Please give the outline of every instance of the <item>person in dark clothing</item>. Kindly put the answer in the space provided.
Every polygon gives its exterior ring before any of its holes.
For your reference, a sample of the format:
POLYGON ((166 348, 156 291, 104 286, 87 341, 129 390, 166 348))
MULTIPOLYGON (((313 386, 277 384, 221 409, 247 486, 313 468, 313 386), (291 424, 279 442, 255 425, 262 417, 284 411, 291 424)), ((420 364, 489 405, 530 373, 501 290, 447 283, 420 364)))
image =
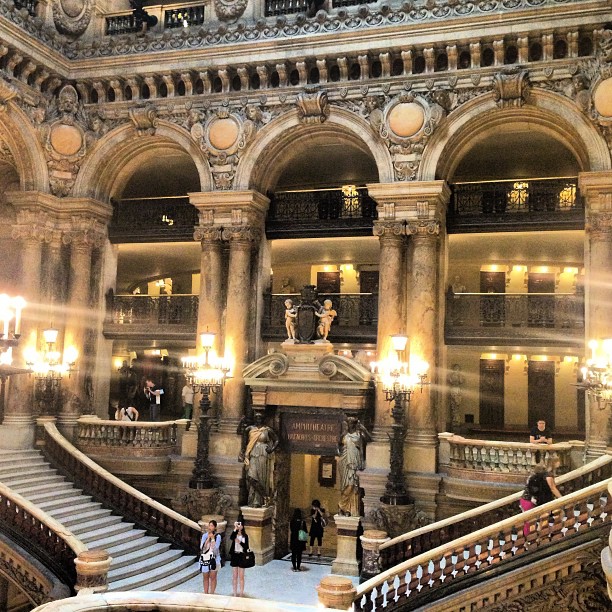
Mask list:
MULTIPOLYGON (((543 419, 539 419, 534 427, 530 430, 530 444, 536 444, 540 445, 545 444, 549 445, 552 444, 552 433, 546 426, 546 421, 543 419)), ((542 459, 541 451, 536 451, 535 458, 536 463, 540 463, 542 459)))
MULTIPOLYGON (((537 507, 562 496, 556 485, 555 480, 555 472, 559 465, 559 458, 554 458, 550 458, 547 464, 537 464, 534 468, 533 473, 528 477, 522 497, 519 502, 522 511, 525 512, 537 507)), ((526 537, 529 533, 530 529, 529 523, 524 523, 523 532, 526 537)))
POLYGON ((306 533, 307 529, 306 523, 302 516, 302 512, 298 507, 294 511, 290 524, 290 539, 291 559, 293 571, 301 571, 302 554, 306 547, 306 541, 300 540, 299 535, 300 530, 306 533))
POLYGON ((244 559, 244 554, 249 548, 249 539, 245 530, 242 517, 240 517, 234 524, 234 529, 230 537, 231 544, 230 549, 230 564, 233 569, 232 577, 233 595, 242 597, 244 594, 245 568, 244 559))
POLYGON ((320 500, 316 499, 312 501, 311 508, 311 514, 310 541, 309 556, 312 556, 314 548, 315 540, 317 543, 317 556, 321 558, 321 551, 322 541, 326 524, 324 517, 325 510, 321 507, 320 500))

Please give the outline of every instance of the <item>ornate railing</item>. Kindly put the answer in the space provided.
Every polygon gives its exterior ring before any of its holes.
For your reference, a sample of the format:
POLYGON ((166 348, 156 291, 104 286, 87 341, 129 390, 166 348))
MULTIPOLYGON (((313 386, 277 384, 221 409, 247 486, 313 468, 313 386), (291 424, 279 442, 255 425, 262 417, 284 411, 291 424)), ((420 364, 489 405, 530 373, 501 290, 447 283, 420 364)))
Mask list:
POLYGON ((101 447, 112 448, 149 449, 171 453, 177 448, 177 425, 175 421, 158 422, 140 422, 97 420, 78 420, 77 444, 80 449, 97 448, 101 447))
POLYGON ((397 609, 411 609, 442 596, 443 591, 453 588, 457 582, 467 580, 495 566, 498 570, 514 566, 512 561, 541 547, 556 543, 568 543, 569 539, 583 535, 590 531, 596 532, 612 523, 612 497, 607 490, 612 478, 591 486, 523 513, 474 531, 475 523, 471 525, 469 534, 455 539, 451 538, 441 545, 434 543, 411 558, 387 570, 362 584, 358 589, 354 604, 355 610, 372 611, 397 609))
POLYGON ((266 225, 266 232, 269 237, 289 237, 295 235, 307 236, 328 235, 356 235, 364 233, 371 235, 373 220, 377 218, 376 203, 369 195, 366 188, 339 188, 341 189, 304 191, 276 192, 271 198, 266 225))
MULTIPOLYGON (((412 531, 392 539, 380 546, 381 568, 387 569, 431 549, 438 547, 470 533, 476 529, 485 527, 520 513, 519 502, 522 495, 521 491, 476 508, 412 531)), ((612 456, 606 455, 578 469, 556 478, 559 489, 566 494, 579 490, 612 477, 612 456)))
POLYGON ((308 0, 265 0, 265 16, 274 16, 297 13, 301 12, 306 13, 311 2, 308 0))
POLYGON ((36 8, 38 4, 38 0, 14 0, 15 7, 19 9, 26 9, 29 15, 33 17, 36 15, 36 8))
POLYGON ((113 215, 109 231, 109 235, 112 242, 144 242, 192 240, 193 236, 194 226, 198 224, 198 211, 189 201, 188 197, 176 197, 123 199, 119 201, 113 201, 113 215))
POLYGON ((138 28, 133 13, 111 16, 106 18, 106 34, 110 36, 116 35, 136 32, 138 28))
POLYGON ((449 444, 449 458, 448 471, 449 475, 477 480, 486 480, 488 474, 493 475, 503 474, 521 477, 527 476, 539 461, 544 461, 551 457, 559 458, 560 464, 558 470, 559 474, 568 472, 571 466, 572 445, 566 442, 543 446, 538 444, 478 440, 465 438, 456 434, 441 441, 441 445, 445 443, 449 444))
POLYGON ((200 6, 181 7, 164 11, 164 28, 170 28, 187 27, 197 25, 202 25, 204 22, 204 13, 205 5, 198 5, 200 6))
MULTIPOLYGON (((349 337, 358 336, 375 341, 378 319, 378 294, 368 293, 345 293, 343 294, 319 294, 318 299, 321 305, 325 299, 330 299, 337 314, 331 327, 330 338, 349 337)), ((263 337, 281 338, 286 336, 285 321, 285 300, 289 298, 297 305, 300 299, 299 294, 274 294, 266 293, 264 297, 264 309, 262 331, 263 337)))
POLYGON ((87 546, 83 543, 66 528, 51 517, 31 504, 19 494, 0 484, 0 526, 10 537, 47 567, 73 591, 77 578, 75 560, 80 552, 87 551, 87 546))
POLYGON ((555 179, 521 179, 506 181, 452 184, 452 195, 448 215, 448 228, 457 227, 474 223, 528 224, 545 221, 561 226, 580 227, 584 220, 584 205, 578 191, 578 183, 575 177, 555 179))
POLYGON ((56 467, 70 476, 73 481, 87 493, 128 520, 141 526, 164 541, 169 542, 191 554, 198 553, 201 532, 197 524, 152 499, 111 474, 94 462, 68 442, 58 431, 53 423, 44 423, 44 453, 56 467))
POLYGON ((159 296, 137 295, 113 295, 108 297, 107 314, 109 322, 118 325, 178 325, 195 327, 197 322, 198 304, 198 295, 169 295, 159 296))

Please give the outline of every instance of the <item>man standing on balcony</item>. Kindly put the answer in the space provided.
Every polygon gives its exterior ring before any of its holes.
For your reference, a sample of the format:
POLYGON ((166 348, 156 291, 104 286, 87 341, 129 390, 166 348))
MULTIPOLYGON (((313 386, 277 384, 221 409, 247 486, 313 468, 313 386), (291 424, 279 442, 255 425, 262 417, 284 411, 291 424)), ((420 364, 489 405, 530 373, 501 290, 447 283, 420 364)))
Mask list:
MULTIPOLYGON (((530 444, 552 444, 552 435, 550 431, 546 428, 546 423, 544 419, 537 420, 537 425, 531 429, 530 436, 530 444)), ((539 463, 541 459, 540 451, 537 450, 535 460, 536 458, 536 463, 539 463)))
POLYGON ((151 378, 147 378, 146 381, 144 392, 149 402, 149 411, 150 421, 159 421, 161 401, 161 395, 163 395, 164 391, 161 387, 156 386, 155 382, 151 378))

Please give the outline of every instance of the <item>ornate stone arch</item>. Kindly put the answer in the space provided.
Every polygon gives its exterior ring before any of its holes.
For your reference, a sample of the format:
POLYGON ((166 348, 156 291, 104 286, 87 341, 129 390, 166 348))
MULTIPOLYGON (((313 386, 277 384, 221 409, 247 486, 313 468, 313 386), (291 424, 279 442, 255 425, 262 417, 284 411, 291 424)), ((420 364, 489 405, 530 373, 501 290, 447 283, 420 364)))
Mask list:
POLYGON ((117 184, 125 174, 124 169, 134 155, 157 149, 165 145, 185 151, 193 161, 199 174, 201 191, 211 191, 213 187, 212 179, 207 161, 202 152, 187 131, 163 120, 157 120, 154 133, 139 135, 133 125, 126 124, 110 132, 97 143, 84 163, 75 183, 73 192, 76 197, 91 197, 108 202, 117 184))
POLYGON ((234 188, 238 190, 255 189, 264 193, 276 182, 278 175, 275 170, 278 166, 278 161, 287 147, 294 147, 299 140, 316 134, 321 135, 329 134, 330 139, 343 139, 356 145, 371 155, 378 169, 379 183, 392 182, 394 178, 391 156, 383 142, 376 136, 368 123, 354 113, 331 105, 329 115, 323 122, 306 124, 302 123, 297 109, 287 112, 261 129, 238 166, 234 188))
POLYGON ((476 141, 490 136, 498 126, 511 122, 528 122, 534 129, 545 133, 557 140, 571 151, 579 164, 582 171, 595 171, 611 169, 610 152, 604 139, 594 126, 573 102, 558 94, 533 87, 530 93, 529 103, 519 108, 510 108, 500 109, 497 105, 492 93, 479 96, 448 116, 444 129, 435 132, 424 152, 418 175, 416 180, 433 180, 437 178, 447 179, 453 172, 462 157, 463 152, 476 141))
POLYGON ((35 130, 31 124, 29 117, 13 102, 8 102, 3 112, 0 112, 0 140, 6 145, 13 164, 19 176, 21 189, 25 191, 33 191, 48 192, 49 188, 48 170, 43 150, 35 130))

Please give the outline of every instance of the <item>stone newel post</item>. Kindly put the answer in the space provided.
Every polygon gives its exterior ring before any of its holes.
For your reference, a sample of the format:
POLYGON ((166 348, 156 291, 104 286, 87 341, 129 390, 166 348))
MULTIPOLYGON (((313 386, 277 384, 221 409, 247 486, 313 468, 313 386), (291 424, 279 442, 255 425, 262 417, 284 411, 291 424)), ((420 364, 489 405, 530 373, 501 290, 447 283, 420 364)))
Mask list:
POLYGON ((361 582, 365 581, 381 573, 382 569, 380 554, 380 546, 390 539, 385 531, 379 530, 366 530, 360 538, 362 545, 363 553, 363 557, 361 575, 361 582))
POLYGON ((108 572, 112 559, 106 550, 89 550, 81 552, 75 560, 77 575, 77 581, 75 587, 75 591, 85 591, 89 593, 102 592, 108 590, 108 572))

